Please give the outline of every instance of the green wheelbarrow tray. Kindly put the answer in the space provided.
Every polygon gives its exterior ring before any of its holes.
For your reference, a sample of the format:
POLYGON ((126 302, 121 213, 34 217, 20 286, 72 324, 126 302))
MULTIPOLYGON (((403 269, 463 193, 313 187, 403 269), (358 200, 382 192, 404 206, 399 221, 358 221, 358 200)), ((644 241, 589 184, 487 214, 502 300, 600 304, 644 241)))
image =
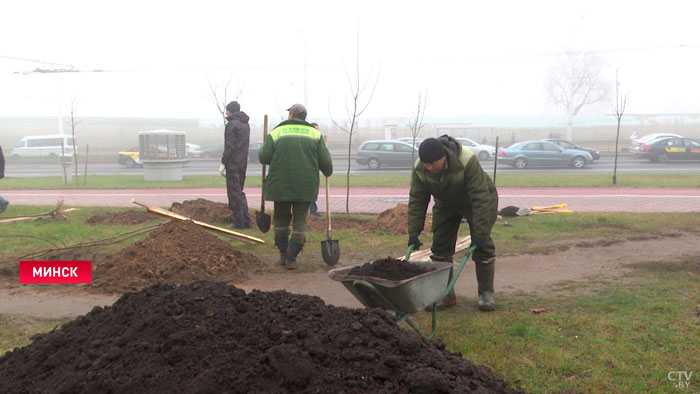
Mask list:
POLYGON ((443 262, 406 262, 434 270, 429 272, 399 281, 395 281, 374 277, 349 275, 349 271, 356 267, 367 263, 334 269, 328 272, 329 277, 333 280, 341 282, 365 307, 378 307, 395 312, 398 325, 405 321, 417 332, 424 337, 432 339, 436 331, 436 321, 437 303, 449 294, 469 257, 477 247, 471 246, 468 250, 450 281, 449 273, 454 264, 443 262), (409 315, 418 312, 432 305, 432 330, 430 334, 425 334, 410 320, 409 315))

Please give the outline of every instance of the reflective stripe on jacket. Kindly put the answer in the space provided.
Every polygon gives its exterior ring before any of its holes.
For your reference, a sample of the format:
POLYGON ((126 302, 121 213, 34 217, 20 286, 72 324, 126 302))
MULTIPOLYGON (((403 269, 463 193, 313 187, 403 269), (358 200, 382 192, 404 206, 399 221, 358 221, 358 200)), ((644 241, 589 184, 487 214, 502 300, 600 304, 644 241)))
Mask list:
POLYGON ((269 133, 259 153, 259 159, 262 164, 268 164, 270 168, 264 184, 264 199, 270 201, 294 201, 311 202, 317 199, 319 184, 319 170, 326 176, 331 176, 333 169, 330 154, 320 132, 306 122, 299 119, 291 119, 281 123, 269 133))

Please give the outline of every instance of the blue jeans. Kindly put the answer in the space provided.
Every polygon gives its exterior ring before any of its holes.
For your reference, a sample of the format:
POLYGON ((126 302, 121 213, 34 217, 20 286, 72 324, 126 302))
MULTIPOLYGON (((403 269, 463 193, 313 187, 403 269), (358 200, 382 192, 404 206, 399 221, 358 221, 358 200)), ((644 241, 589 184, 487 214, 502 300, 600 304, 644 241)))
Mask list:
POLYGON ((0 197, 0 212, 3 212, 8 204, 9 202, 1 196, 0 197))
POLYGON ((318 207, 316 201, 314 201, 310 203, 310 213, 313 214, 317 213, 318 211, 318 207))

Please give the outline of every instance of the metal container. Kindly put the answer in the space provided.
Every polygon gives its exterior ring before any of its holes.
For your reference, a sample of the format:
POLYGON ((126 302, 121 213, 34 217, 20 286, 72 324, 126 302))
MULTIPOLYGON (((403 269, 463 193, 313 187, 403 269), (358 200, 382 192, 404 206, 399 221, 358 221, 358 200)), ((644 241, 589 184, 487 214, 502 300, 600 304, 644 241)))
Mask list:
POLYGON ((359 264, 347 267, 334 269, 328 272, 330 279, 341 282, 365 307, 379 307, 389 310, 396 310, 373 291, 367 287, 354 285, 355 281, 365 281, 374 285, 378 292, 395 306, 400 312, 413 313, 420 311, 438 301, 447 288, 449 281, 449 273, 453 263, 443 262, 410 262, 406 263, 434 270, 411 278, 395 281, 374 277, 348 275, 353 268, 369 263, 359 264))

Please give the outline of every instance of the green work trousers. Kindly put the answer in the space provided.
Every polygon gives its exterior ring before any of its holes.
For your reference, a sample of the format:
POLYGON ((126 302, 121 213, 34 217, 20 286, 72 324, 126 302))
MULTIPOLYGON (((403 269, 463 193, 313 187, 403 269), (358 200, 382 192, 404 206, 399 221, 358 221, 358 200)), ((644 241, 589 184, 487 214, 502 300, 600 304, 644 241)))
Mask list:
POLYGON ((300 245, 304 245, 306 240, 306 221, 308 214, 310 202, 274 201, 273 223, 275 234, 275 240, 277 245, 286 245, 288 240, 292 240, 300 245), (290 222, 292 224, 291 239, 290 236, 290 222))
MULTIPOLYGON (((433 207, 433 223, 432 227, 433 235, 433 243, 431 249, 432 254, 437 258, 441 260, 451 259, 454 256, 457 237, 462 218, 466 217, 470 230, 470 234, 473 233, 472 219, 470 214, 464 215, 458 211, 449 210, 444 208, 433 207)), ((472 256, 474 263, 489 264, 495 257, 495 246, 493 241, 490 237, 485 247, 476 249, 472 256)), ((495 223, 497 212, 495 209, 491 226, 495 223)))

